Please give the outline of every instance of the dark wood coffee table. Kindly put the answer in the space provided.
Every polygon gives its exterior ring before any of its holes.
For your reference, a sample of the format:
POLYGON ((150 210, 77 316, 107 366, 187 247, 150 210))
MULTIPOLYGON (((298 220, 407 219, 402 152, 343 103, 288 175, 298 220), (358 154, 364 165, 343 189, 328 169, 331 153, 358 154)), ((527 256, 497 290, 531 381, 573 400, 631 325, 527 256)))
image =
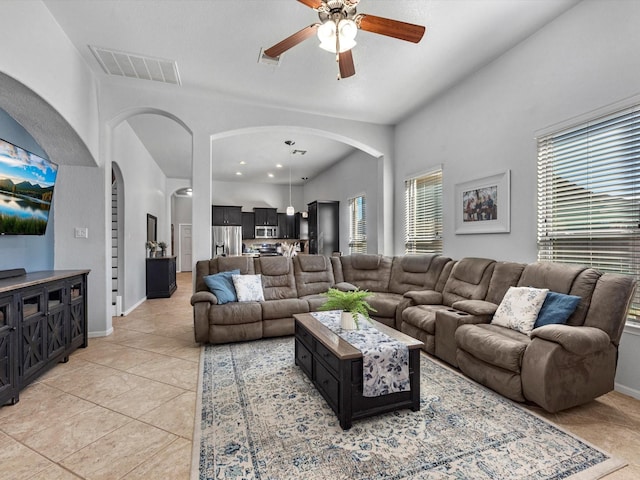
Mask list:
POLYGON ((295 314, 295 362, 311 380, 338 417, 341 427, 346 430, 352 426, 352 421, 386 412, 409 407, 413 411, 420 411, 420 350, 422 342, 378 322, 372 322, 375 327, 393 338, 406 344, 409 349, 409 361, 410 391, 394 393, 375 397, 366 397, 362 395, 363 359, 360 351, 333 332, 310 314, 295 314))

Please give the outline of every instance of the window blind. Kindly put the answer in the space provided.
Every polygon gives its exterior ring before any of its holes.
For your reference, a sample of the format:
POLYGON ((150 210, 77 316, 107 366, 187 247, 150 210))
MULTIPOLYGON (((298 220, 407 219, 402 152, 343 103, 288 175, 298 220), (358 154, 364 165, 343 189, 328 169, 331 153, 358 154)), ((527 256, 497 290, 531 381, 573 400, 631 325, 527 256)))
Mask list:
POLYGON ((349 245, 350 253, 367 253, 366 224, 366 199, 364 195, 349 199, 350 219, 350 226, 349 245))
MULTIPOLYGON (((538 140, 538 200, 537 235, 539 260, 581 264, 591 266, 601 271, 631 275, 640 280, 640 105, 611 115, 597 119, 577 127, 543 137, 538 140)), ((637 291, 631 307, 631 319, 638 321, 640 314, 640 292, 637 291)))
POLYGON ((405 253, 442 253, 443 248, 442 237, 442 170, 438 169, 425 175, 405 180, 405 253))

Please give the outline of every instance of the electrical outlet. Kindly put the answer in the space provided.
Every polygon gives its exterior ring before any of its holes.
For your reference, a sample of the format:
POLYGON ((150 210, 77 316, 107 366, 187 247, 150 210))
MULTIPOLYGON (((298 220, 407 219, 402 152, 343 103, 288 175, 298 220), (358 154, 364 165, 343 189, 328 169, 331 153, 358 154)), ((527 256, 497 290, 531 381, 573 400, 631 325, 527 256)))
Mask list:
POLYGON ((74 234, 75 234, 75 238, 82 238, 87 239, 88 237, 88 228, 86 227, 75 227, 74 234))

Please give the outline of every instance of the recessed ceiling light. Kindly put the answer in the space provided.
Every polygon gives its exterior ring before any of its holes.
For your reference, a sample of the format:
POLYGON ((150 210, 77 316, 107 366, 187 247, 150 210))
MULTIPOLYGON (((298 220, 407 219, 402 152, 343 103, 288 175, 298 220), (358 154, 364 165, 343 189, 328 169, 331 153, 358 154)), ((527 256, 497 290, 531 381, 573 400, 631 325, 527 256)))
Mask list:
POLYGON ((238 172, 240 171, 236 172, 237 177, 238 176, 241 176, 242 174, 242 172, 238 172))
POLYGON ((282 168, 282 165, 280 164, 276 164, 276 168, 282 168))
POLYGON ((244 161, 240 161, 240 165, 244 165, 247 163, 244 161))
POLYGON ((274 176, 274 174, 272 173, 268 173, 268 177, 271 178, 275 177, 274 176))

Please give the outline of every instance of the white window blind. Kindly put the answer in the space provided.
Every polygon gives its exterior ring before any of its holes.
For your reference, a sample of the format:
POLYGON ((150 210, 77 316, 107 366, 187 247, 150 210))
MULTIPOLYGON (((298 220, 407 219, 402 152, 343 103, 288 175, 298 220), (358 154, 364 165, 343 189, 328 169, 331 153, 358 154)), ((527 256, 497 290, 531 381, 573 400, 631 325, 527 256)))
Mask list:
MULTIPOLYGON (((552 134, 538 140, 538 260, 581 264, 591 266, 603 272, 613 272, 631 275, 640 281, 640 105, 593 121, 577 127, 552 134)), ((631 309, 631 318, 637 322, 640 314, 640 291, 636 293, 631 309)))
POLYGON ((438 169, 422 176, 409 179, 405 181, 405 253, 442 253, 443 248, 442 237, 442 170, 438 169))
POLYGON ((366 220, 366 199, 364 195, 349 199, 350 219, 350 226, 349 245, 350 253, 367 253, 366 220))

